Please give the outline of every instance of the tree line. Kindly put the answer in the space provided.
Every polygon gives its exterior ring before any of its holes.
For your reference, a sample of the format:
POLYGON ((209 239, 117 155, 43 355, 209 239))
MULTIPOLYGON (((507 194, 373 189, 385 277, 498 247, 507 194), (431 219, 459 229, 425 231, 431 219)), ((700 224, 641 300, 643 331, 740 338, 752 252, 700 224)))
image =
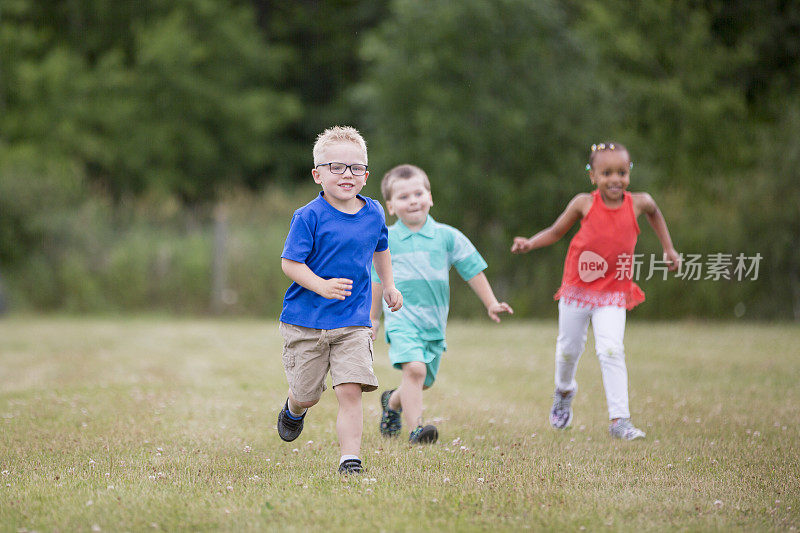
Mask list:
MULTIPOLYGON (((654 316, 729 316, 741 302, 754 317, 800 317, 800 150, 796 141, 800 131, 800 4, 787 1, 589 1, 467 0, 459 2, 404 0, 387 1, 147 0, 120 3, 101 0, 7 0, 0 4, 0 266, 10 285, 36 261, 61 265, 67 234, 90 197, 109 207, 109 225, 124 225, 123 206, 139 202, 175 205, 190 218, 235 190, 257 195, 274 188, 292 189, 309 182, 310 149, 316 134, 333 123, 358 126, 369 142, 371 177, 366 193, 379 198, 379 177, 394 164, 411 161, 428 171, 433 183, 435 217, 464 229, 490 261, 490 272, 501 288, 530 287, 531 302, 548 298, 558 280, 566 242, 524 260, 506 253, 512 235, 531 234, 552 222, 571 196, 590 187, 584 169, 590 144, 614 139, 627 145, 634 161, 631 189, 651 192, 661 204, 680 249, 698 254, 726 253, 764 256, 758 281, 706 280, 695 287, 677 279, 645 288, 668 306, 647 311, 654 316)), ((658 248, 644 230, 641 247, 648 252, 658 248)), ((59 308, 58 298, 33 307, 59 308)))

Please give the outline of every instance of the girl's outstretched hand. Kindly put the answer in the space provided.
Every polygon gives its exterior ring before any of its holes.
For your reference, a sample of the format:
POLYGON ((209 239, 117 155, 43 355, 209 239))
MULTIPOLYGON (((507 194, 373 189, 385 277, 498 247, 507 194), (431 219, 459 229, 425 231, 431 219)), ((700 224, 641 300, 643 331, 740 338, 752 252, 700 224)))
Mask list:
POLYGON ((669 263, 668 270, 673 271, 678 270, 681 264, 682 259, 680 255, 674 248, 670 248, 664 251, 664 260, 669 263))
POLYGON ((513 243, 511 248, 511 252, 517 254, 529 252, 531 249, 530 242, 528 238, 518 236, 514 238, 513 243))
POLYGON ((490 306, 487 310, 489 317, 498 324, 501 320, 498 315, 501 313, 506 312, 512 315, 514 312, 510 305, 505 302, 500 302, 490 306))

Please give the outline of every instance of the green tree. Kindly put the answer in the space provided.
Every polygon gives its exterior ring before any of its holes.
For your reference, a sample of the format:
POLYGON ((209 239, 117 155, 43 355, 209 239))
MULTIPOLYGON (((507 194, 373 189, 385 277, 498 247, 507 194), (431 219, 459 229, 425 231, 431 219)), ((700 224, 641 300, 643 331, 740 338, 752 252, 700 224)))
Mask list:
MULTIPOLYGON (((564 249, 561 245, 537 253, 535 264, 530 257, 512 257, 509 250, 513 234, 530 234, 552 222, 573 195, 590 187, 585 169, 588 147, 606 131, 605 123, 613 117, 602 103, 605 96, 592 81, 595 74, 591 51, 567 28, 567 17, 557 2, 517 0, 467 0, 460 2, 402 0, 392 3, 392 12, 383 25, 366 37, 361 54, 368 65, 363 83, 352 92, 355 105, 362 110, 360 124, 367 133, 373 177, 368 185, 377 194, 381 174, 398 163, 414 163, 426 170, 432 181, 435 217, 464 231, 489 260, 491 277, 500 297, 510 298, 511 286, 535 286, 528 295, 517 294, 511 303, 523 313, 535 305, 545 306, 558 285, 564 249)), ((457 284, 453 293, 453 309, 461 310, 462 292, 457 284)))
POLYGON ((747 60, 747 49, 726 47, 714 37, 711 14, 700 4, 686 0, 667 1, 590 0, 573 4, 577 17, 572 25, 597 52, 600 64, 597 81, 614 100, 618 124, 609 134, 626 141, 635 160, 644 162, 649 171, 649 182, 667 186, 689 187, 697 192, 714 192, 716 181, 733 169, 754 163, 758 152, 745 148, 753 145, 754 131, 746 126, 748 117, 745 97, 730 77, 747 60))
POLYGON ((4 90, 6 109, 2 122, 6 143, 32 142, 45 149, 58 151, 82 162, 89 176, 117 195, 155 189, 178 195, 190 202, 212 199, 220 186, 256 182, 268 173, 280 154, 273 141, 280 130, 300 115, 299 99, 273 88, 286 56, 278 47, 268 47, 256 24, 252 5, 210 0, 184 0, 168 4, 155 1, 153 13, 124 8, 90 11, 95 2, 73 0, 54 10, 55 20, 43 28, 36 24, 42 19, 38 4, 15 0, 14 9, 3 13, 6 43, 27 34, 29 45, 4 66, 4 90), (115 41, 97 17, 106 15, 116 28, 121 20, 131 15, 128 28, 115 41), (81 32, 90 12, 93 23, 86 28, 86 44, 74 37, 81 32))

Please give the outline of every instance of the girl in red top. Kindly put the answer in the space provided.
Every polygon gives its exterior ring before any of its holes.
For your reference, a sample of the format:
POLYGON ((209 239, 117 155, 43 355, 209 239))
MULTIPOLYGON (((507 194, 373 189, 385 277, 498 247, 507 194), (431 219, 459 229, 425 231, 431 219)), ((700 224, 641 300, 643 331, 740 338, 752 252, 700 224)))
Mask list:
POLYGON ((565 262, 562 284, 555 296, 559 303, 559 332, 557 340, 554 401, 550 414, 550 424, 557 429, 565 429, 572 421, 571 403, 577 389, 575 378, 577 364, 584 349, 590 319, 594 330, 596 350, 600 363, 610 419, 609 431, 612 436, 628 440, 645 437, 645 433, 631 424, 628 402, 627 370, 623 343, 626 312, 645 300, 644 293, 632 280, 633 254, 639 230, 637 219, 643 212, 659 238, 669 270, 677 270, 681 259, 673 246, 665 220, 653 199, 648 193, 629 193, 631 161, 627 149, 618 143, 604 143, 592 146, 588 168, 591 181, 596 187, 595 192, 577 194, 553 224, 530 238, 515 237, 511 251, 520 254, 555 243, 580 219, 581 227, 570 243, 565 262))

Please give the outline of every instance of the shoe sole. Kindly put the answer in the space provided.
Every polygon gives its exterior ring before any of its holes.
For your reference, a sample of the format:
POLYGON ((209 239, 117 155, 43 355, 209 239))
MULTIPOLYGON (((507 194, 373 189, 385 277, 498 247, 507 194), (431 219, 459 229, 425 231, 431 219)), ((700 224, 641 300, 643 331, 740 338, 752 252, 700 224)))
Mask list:
POLYGON ((438 439, 438 430, 433 426, 426 426, 419 435, 417 440, 412 442, 412 444, 434 444, 438 439))

